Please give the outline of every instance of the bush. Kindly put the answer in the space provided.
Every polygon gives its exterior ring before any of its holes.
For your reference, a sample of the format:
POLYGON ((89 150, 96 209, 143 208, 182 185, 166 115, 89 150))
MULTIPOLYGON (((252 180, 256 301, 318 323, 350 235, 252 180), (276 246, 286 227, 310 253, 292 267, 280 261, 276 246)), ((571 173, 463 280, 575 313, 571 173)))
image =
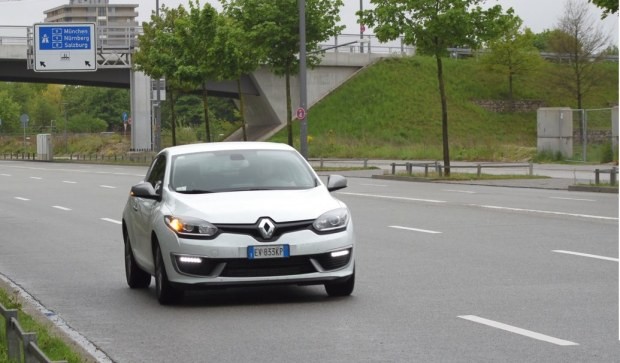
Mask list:
POLYGON ((615 161, 615 157, 612 145, 610 141, 602 146, 601 154, 600 158, 600 162, 604 164, 609 163, 615 161))

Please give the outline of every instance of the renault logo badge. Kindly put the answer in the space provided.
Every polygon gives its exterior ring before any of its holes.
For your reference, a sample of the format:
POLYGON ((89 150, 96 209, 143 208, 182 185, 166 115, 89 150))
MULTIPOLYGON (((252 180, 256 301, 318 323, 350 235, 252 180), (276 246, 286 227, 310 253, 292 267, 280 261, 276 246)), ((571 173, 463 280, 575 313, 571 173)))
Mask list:
POLYGON ((269 219, 267 218, 263 218, 259 221, 258 226, 258 228, 261 234, 264 239, 270 239, 273 235, 275 231, 275 226, 273 222, 269 219))

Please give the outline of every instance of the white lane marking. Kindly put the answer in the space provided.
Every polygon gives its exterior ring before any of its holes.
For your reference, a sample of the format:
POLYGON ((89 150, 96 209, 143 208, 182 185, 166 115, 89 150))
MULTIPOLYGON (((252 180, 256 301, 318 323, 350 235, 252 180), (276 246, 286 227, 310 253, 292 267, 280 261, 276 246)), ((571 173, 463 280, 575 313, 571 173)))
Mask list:
POLYGON ((528 330, 505 324, 495 321, 487 319, 472 315, 464 315, 462 316, 458 316, 459 318, 467 320, 492 327, 539 340, 558 345, 563 346, 571 346, 578 345, 580 344, 569 341, 560 339, 539 333, 528 330))
POLYGON ((120 221, 108 218, 101 218, 101 220, 116 224, 120 225, 123 223, 120 221))
POLYGON ((42 178, 40 177, 32 177, 31 175, 30 179, 38 180, 42 180, 42 178))
POLYGON ((14 197, 15 199, 23 201, 30 201, 30 199, 21 197, 14 197))
POLYGON ((369 186, 382 187, 386 187, 389 185, 379 184, 363 183, 359 184, 363 186, 369 186))
POLYGON ((63 181, 63 183, 72 184, 77 184, 77 182, 73 181, 63 181))
POLYGON ((69 208, 64 207, 60 206, 51 206, 54 208, 65 211, 71 211, 71 209, 69 208))
POLYGON ((411 201, 423 202, 434 203, 446 203, 446 201, 435 200, 427 199, 421 199, 415 198, 401 197, 389 196, 381 195, 377 195, 361 193, 338 192, 338 194, 367 197, 377 198, 390 199, 402 200, 411 201))
POLYGON ((441 234, 442 232, 435 231, 422 229, 408 227, 398 226, 388 226, 391 228, 406 230, 418 232, 433 234, 441 234))
POLYGON ((459 193, 472 194, 476 194, 476 192, 464 190, 455 190, 447 189, 442 191, 449 192, 459 193))
POLYGON ((589 254, 570 251, 560 250, 552 250, 552 252, 574 255, 584 257, 586 257, 598 259, 612 261, 616 262, 620 262, 620 260, 616 258, 607 257, 598 255, 589 254))
POLYGON ((5 176, 9 177, 12 175, 10 174, 0 174, 0 176, 5 176))
POLYGON ((551 199, 563 200, 578 201, 596 202, 596 200, 591 199, 573 198, 555 197, 548 197, 551 199))
POLYGON ((526 212, 544 214, 567 216, 585 218, 607 220, 613 220, 617 221, 619 219, 616 217, 596 216, 594 215, 580 214, 561 212, 550 211, 538 210, 505 207, 486 205, 470 204, 470 206, 491 209, 513 211, 522 212, 526 212))
POLYGON ((99 186, 102 188, 113 189, 117 189, 116 188, 115 186, 101 185, 99 186))

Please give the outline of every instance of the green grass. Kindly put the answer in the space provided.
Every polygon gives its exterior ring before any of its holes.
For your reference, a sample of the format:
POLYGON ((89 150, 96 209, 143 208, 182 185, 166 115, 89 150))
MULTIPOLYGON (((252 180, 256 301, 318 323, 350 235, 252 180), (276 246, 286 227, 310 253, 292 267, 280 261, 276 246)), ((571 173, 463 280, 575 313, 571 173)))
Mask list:
MULTIPOLYGON (((429 57, 386 58, 361 72, 311 108, 308 117, 309 157, 354 157, 388 159, 412 159, 435 160, 442 159, 441 107, 438 93, 435 60, 429 57)), ((444 59, 448 104, 450 159, 473 161, 529 161, 536 156, 537 130, 536 112, 518 113, 494 113, 477 106, 473 101, 484 99, 506 99, 507 83, 503 76, 488 72, 477 59, 444 59)), ((515 99, 541 99, 550 107, 576 107, 576 102, 557 82, 558 78, 568 76, 566 66, 545 62, 537 72, 515 79, 515 99)), ((584 102, 587 108, 609 107, 618 101, 618 67, 616 63, 605 63, 598 66, 607 76, 589 93, 584 102)), ((286 129, 273 136, 272 141, 286 142, 286 129)), ((294 122, 295 142, 298 147, 299 123, 294 122)))
MULTIPOLYGON (((47 326, 39 322, 32 317, 22 311, 21 305, 14 296, 9 295, 7 292, 0 288, 0 303, 9 309, 18 309, 18 320, 23 330, 27 332, 35 332, 37 335, 37 344, 42 351, 53 361, 61 360, 65 360, 71 363, 78 363, 83 361, 81 357, 74 351, 59 337, 51 333, 47 326)), ((7 354, 7 346, 5 334, 5 323, 4 318, 0 315, 0 363, 9 362, 7 354)))

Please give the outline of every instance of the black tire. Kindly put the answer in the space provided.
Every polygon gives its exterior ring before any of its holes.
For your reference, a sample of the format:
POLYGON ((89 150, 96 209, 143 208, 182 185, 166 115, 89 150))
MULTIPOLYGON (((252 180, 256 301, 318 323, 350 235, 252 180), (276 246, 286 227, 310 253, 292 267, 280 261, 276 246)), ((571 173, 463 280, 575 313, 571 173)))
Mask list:
POLYGON ((161 305, 169 305, 180 301, 183 296, 183 291, 175 288, 171 285, 168 279, 159 245, 156 245, 155 253, 155 270, 156 292, 157 299, 161 305))
POLYGON ((334 282, 327 283, 324 285, 327 293, 330 297, 340 297, 347 296, 351 295, 354 289, 355 281, 355 269, 353 273, 348 279, 343 281, 341 280, 334 282))
POLYGON ((126 281, 130 288, 135 289, 140 289, 147 288, 150 284, 151 279, 151 275, 142 270, 137 264, 134 258, 129 237, 126 231, 124 233, 124 245, 125 265, 125 269, 126 281))

